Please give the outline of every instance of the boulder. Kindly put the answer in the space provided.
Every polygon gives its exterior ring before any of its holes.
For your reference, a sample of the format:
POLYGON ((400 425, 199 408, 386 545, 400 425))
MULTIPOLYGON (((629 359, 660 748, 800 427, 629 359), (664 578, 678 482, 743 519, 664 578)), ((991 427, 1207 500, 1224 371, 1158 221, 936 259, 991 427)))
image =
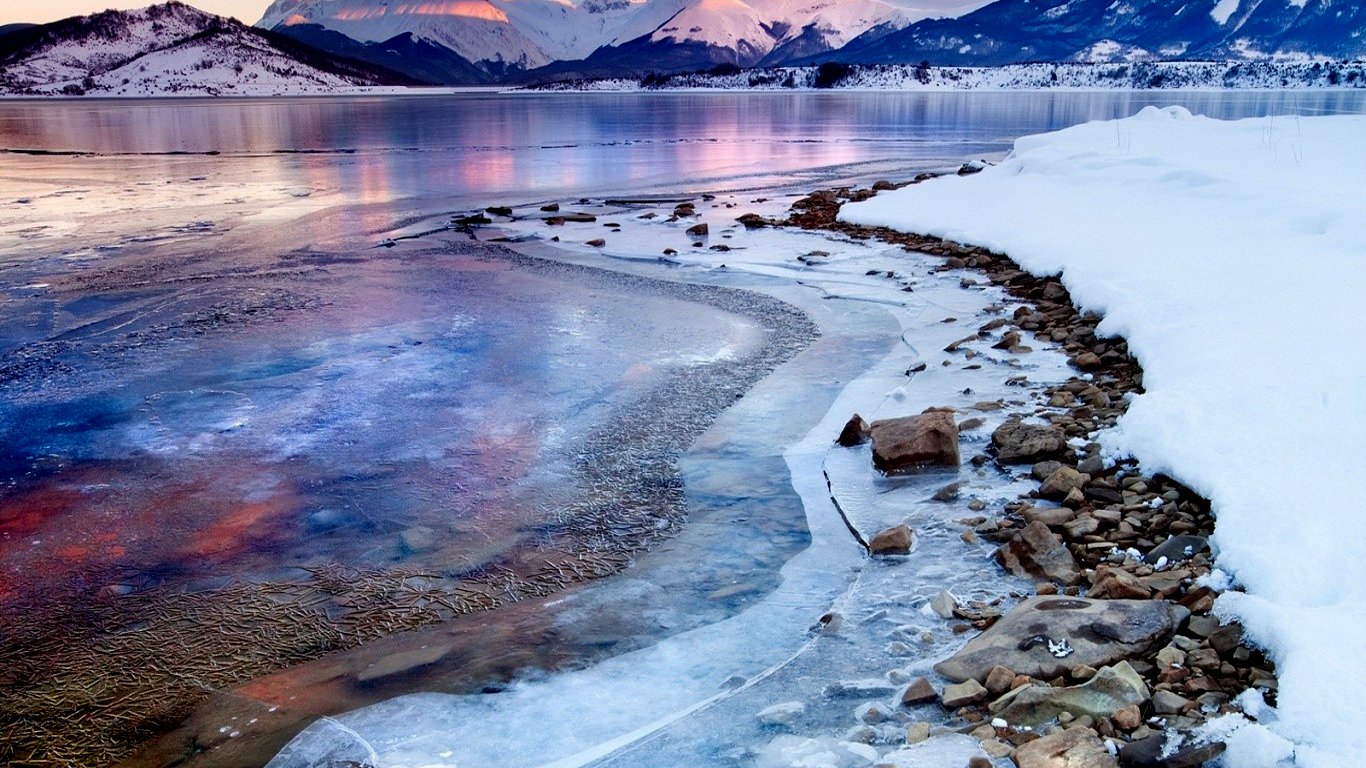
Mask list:
POLYGON ((869 438, 870 425, 859 414, 855 413, 844 426, 836 441, 841 447, 853 447, 866 442, 869 438))
POLYGON ((692 237, 706 237, 709 233, 709 229, 708 224, 704 222, 687 228, 686 233, 687 234, 692 237))
POLYGON ((957 468, 960 462, 958 429, 951 412, 931 409, 917 416, 875 421, 869 431, 872 439, 874 465, 883 472, 894 473, 929 466, 941 466, 957 468))
POLYGON ((1118 762, 1115 756, 1111 755, 1095 732, 1087 728, 1077 727, 1043 737, 1020 746, 1014 754, 1014 760, 1019 768, 1118 768, 1118 762))
POLYGON ((1174 535, 1164 541, 1144 556, 1144 562, 1154 564, 1164 557, 1170 562, 1178 562, 1188 560, 1195 555, 1208 549, 1208 541, 1205 537, 1196 535, 1174 535))
POLYGON ((998 548, 995 555, 998 562, 1008 571, 1015 575, 1034 580, 1047 580, 1070 586, 1080 584, 1082 577, 1081 570, 1072 554, 1063 544, 1061 538, 1051 532, 1044 522, 1035 520, 1024 527, 1007 543, 998 548))
POLYGON ((1011 419, 996 429, 992 435, 992 445, 996 449, 998 460, 1005 464, 1032 464, 1051 459, 1063 459, 1070 456, 1071 451, 1067 444, 1065 433, 1057 427, 1026 424, 1016 419, 1011 419))
POLYGON ((1126 661, 1113 666, 1100 668, 1085 684, 1056 689, 1048 686, 1027 686, 1015 689, 993 702, 990 707, 992 713, 1013 725, 1037 727, 1055 719, 1065 711, 1077 717, 1088 716, 1096 720, 1110 717, 1124 707, 1141 705, 1150 698, 1148 686, 1126 661))
POLYGON ((1053 679, 1083 665, 1098 669, 1138 655, 1167 640, 1190 614, 1184 609, 1163 600, 1104 600, 1051 596, 1039 596, 1023 601, 988 629, 970 641, 955 655, 935 665, 935 671, 954 681, 983 680, 997 664, 1037 679, 1053 679))
POLYGON ((913 539, 913 530, 908 526, 903 524, 884 530, 873 536, 869 543, 869 552, 874 555, 902 555, 909 554, 913 539))
POLYGON ((593 247, 603 247, 606 245, 606 241, 601 238, 597 238, 586 241, 586 244, 593 247))
POLYGON ((750 213, 746 213, 735 220, 740 223, 747 229, 755 229, 764 227, 769 225, 768 220, 758 214, 750 213))

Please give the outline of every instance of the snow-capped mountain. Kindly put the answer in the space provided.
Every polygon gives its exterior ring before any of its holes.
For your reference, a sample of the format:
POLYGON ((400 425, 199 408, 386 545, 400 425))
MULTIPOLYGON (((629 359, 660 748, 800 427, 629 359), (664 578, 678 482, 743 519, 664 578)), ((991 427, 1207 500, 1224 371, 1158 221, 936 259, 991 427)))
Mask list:
POLYGON ((853 63, 901 63, 925 60, 942 65, 990 65, 1035 61, 1132 61, 1162 59, 1210 60, 1307 57, 1354 58, 1366 55, 1366 6, 1359 0, 1000 0, 959 18, 922 21, 877 38, 867 34, 828 58, 853 63))
POLYGON ((208 14, 175 1, 134 11, 110 11, 17 30, 0 38, 0 93, 89 95, 246 95, 324 93, 370 85, 410 83, 396 74, 354 62, 339 60, 284 37, 245 26, 239 22, 208 14))
POLYGON ((637 64, 668 68, 671 61, 752 65, 833 50, 876 25, 902 26, 910 20, 899 10, 881 0, 275 0, 257 25, 288 33, 293 27, 314 26, 336 31, 362 42, 382 42, 404 34, 441 45, 496 75, 539 68, 557 62, 631 57, 637 64), (670 49, 688 49, 681 56, 670 49))

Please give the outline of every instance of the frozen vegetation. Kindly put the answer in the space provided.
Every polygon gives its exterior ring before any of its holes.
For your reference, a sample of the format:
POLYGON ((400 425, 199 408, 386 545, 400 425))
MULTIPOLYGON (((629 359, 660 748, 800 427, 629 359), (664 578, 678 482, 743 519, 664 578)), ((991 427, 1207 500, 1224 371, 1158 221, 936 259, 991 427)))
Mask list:
POLYGON ((1135 117, 1019 139, 1007 160, 976 175, 938 179, 844 208, 844 220, 935 235, 1002 251, 1036 275, 1059 274, 1078 305, 1104 316, 1099 332, 1124 337, 1144 369, 1145 393, 1135 397, 1116 427, 1099 436, 1112 453, 1129 455, 1192 486, 1214 503, 1218 586, 1234 586, 1215 605, 1221 616, 1238 619, 1276 662, 1281 685, 1276 710, 1246 707, 1258 725, 1232 714, 1214 723, 1228 743, 1228 766, 1266 766, 1288 759, 1312 768, 1354 764, 1366 750, 1366 716, 1359 705, 1366 673, 1366 562, 1355 529, 1366 492, 1352 457, 1362 455, 1366 371, 1343 332, 1353 326, 1366 266, 1366 117, 1259 118, 1228 123, 1194 116, 1182 108, 1146 109, 1135 117))
POLYGON ((852 65, 836 64, 744 70, 724 66, 705 72, 668 75, 649 75, 640 79, 613 79, 569 81, 540 86, 544 89, 606 91, 675 89, 728 90, 779 90, 821 88, 930 91, 1077 89, 1095 90, 1160 89, 1212 89, 1357 88, 1366 87, 1366 63, 1359 61, 1310 60, 1230 62, 1156 61, 1125 63, 1037 63, 990 67, 937 67, 925 65, 852 65))

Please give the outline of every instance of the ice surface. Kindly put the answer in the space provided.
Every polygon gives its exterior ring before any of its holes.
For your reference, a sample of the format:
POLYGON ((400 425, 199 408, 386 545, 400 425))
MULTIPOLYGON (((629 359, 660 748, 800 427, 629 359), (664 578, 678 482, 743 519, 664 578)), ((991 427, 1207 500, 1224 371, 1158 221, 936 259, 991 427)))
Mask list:
MULTIPOLYGON (((612 263, 623 270, 769 291, 808 310, 823 325, 824 339, 753 390, 698 445, 705 450, 754 442, 779 414, 831 386, 830 377, 852 365, 863 374, 845 382, 817 425, 785 449, 786 464, 804 505, 812 545, 785 565, 776 589, 724 621, 691 629, 659 643, 573 672, 525 678, 500 693, 466 696, 416 693, 314 723, 275 758, 274 768, 316 765, 327 755, 373 748, 379 766, 640 765, 645 754, 651 766, 693 766, 738 762, 769 766, 853 766, 888 754, 896 765, 927 766, 976 752, 975 741, 939 740, 899 752, 905 729, 895 698, 913 674, 930 674, 930 665, 966 639, 922 607, 945 587, 970 600, 1006 600, 1014 580, 1002 579, 986 544, 961 540, 963 507, 929 499, 947 482, 962 482, 961 494, 993 502, 1015 497, 1025 486, 1011 476, 966 465, 961 469, 885 480, 872 471, 867 448, 840 449, 831 442, 852 411, 876 418, 917 413, 931 405, 951 405, 988 423, 965 436, 965 455, 984 449, 992 425, 1008 411, 975 412, 974 403, 991 400, 1031 412, 1037 406, 1006 380, 1023 375, 1044 383, 1068 376, 1063 356, 1046 349, 1012 358, 989 350, 996 338, 982 338, 974 360, 940 350, 1011 306, 997 288, 962 289, 959 274, 932 272, 935 262, 907 258, 900 249, 792 231, 747 232, 733 221, 744 196, 728 195, 699 207, 711 243, 729 243, 729 252, 691 246, 684 230, 698 220, 637 219, 639 209, 587 204, 600 221, 551 227, 532 217, 487 234, 512 233, 529 248, 551 233, 562 238, 560 257, 585 263, 612 263), (840 512, 867 538, 882 526, 908 520, 921 542, 914 557, 866 562, 840 512), (602 220, 623 222, 605 249, 574 245, 602 232, 602 220), (874 744, 846 743, 843 732, 880 717, 888 720, 871 728, 874 744), (662 243, 675 243, 683 250, 663 265, 655 255, 662 243), (817 248, 831 253, 817 266, 795 258, 817 248), (819 617, 829 611, 837 616, 816 632, 819 617), (929 366, 912 377, 906 372, 923 361, 929 366)), ((686 548, 671 557, 730 560, 729 547, 746 545, 738 530, 702 551, 686 548)), ((604 606, 633 589, 629 574, 593 588, 604 606)), ((778 213, 786 200, 754 204, 763 213, 778 213)), ((667 567, 671 554, 652 552, 653 567, 667 567)), ((751 461, 736 472, 762 469, 751 461)))
POLYGON ((1134 454, 1151 471, 1166 472, 1210 497, 1217 515, 1217 563, 1247 590, 1221 596, 1217 610, 1246 624, 1252 640, 1268 650, 1279 666, 1279 707, 1271 730, 1294 743, 1297 763, 1308 766, 1347 765, 1366 752, 1366 711, 1359 706, 1366 674, 1366 558, 1356 531, 1366 500, 1366 485, 1352 459, 1363 454, 1362 426, 1366 426, 1366 366, 1345 331, 1355 326, 1366 264, 1366 117, 1256 118, 1231 123, 1193 116, 1183 108, 1148 109, 1131 119, 1093 123, 1019 140, 1006 162, 971 177, 947 177, 844 208, 846 220, 929 233, 999 249, 1036 274, 1059 274, 1079 305, 1105 316, 1099 332, 1124 336, 1144 368, 1145 387, 1115 428, 1103 437, 1113 451, 1134 454))

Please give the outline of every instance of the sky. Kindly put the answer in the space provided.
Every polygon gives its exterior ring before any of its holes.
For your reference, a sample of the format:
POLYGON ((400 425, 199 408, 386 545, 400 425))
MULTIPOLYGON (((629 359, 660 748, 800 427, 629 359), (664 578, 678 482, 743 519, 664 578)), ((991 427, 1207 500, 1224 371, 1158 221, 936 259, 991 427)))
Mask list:
MULTIPOLYGON (((89 14, 110 8, 128 9, 144 7, 160 0, 0 0, 0 24, 15 22, 30 22, 43 23, 77 15, 89 14)), ((249 24, 258 21, 270 0, 186 0, 190 5, 215 14, 235 17, 249 24)), ((985 4, 985 0, 887 0, 890 4, 927 10, 932 9, 948 14, 985 4)))

